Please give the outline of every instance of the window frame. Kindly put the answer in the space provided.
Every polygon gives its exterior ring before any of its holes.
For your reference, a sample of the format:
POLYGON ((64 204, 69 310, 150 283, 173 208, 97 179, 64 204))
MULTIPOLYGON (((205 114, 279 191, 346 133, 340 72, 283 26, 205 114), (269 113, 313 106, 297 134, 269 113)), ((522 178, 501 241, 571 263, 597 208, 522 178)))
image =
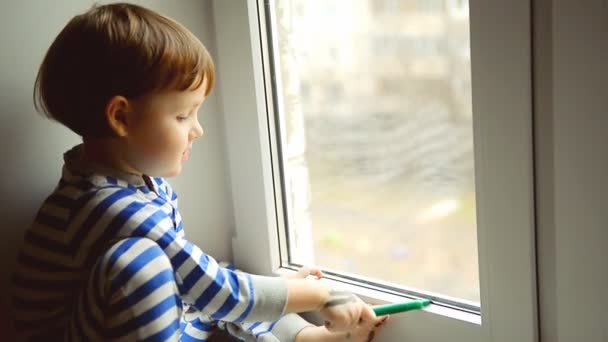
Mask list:
MULTIPOLYGON (((271 150, 271 156, 272 170, 279 170, 273 173, 275 188, 275 205, 277 212, 277 230, 279 238, 280 264, 274 268, 282 269, 284 273, 294 272, 304 265, 291 261, 288 249, 291 242, 289 228, 289 219, 286 208, 291 208, 290 197, 285 188, 291 178, 286 170, 280 168, 285 154, 280 152, 284 145, 276 141, 280 135, 283 142, 287 140, 285 136, 286 129, 284 120, 282 120, 280 111, 284 101, 283 97, 277 94, 277 89, 283 89, 282 80, 277 71, 280 67, 280 63, 273 49, 269 47, 270 43, 276 48, 278 33, 271 29, 271 21, 276 20, 271 4, 273 0, 261 2, 257 0, 263 66, 266 73, 265 82, 269 132, 275 132, 269 135, 271 150)), ((479 303, 425 290, 387 282, 380 284, 377 280, 333 269, 333 271, 323 267, 324 277, 335 281, 341 286, 349 286, 354 290, 363 289, 375 291, 377 295, 367 298, 372 302, 386 302, 391 297, 393 301, 405 298, 414 299, 424 298, 432 300, 434 304, 439 304, 447 308, 456 308, 467 313, 479 314, 479 303)), ((473 322, 479 322, 481 318, 471 314, 468 319, 473 322)), ((296 244, 307 238, 297 240, 296 244)))
MULTIPOLYGON (((480 286, 482 313, 478 315, 436 305, 420 312, 393 316, 393 320, 378 341, 406 340, 507 341, 533 342, 538 340, 538 332, 535 248, 534 178, 531 41, 531 1, 506 2, 499 0, 470 0, 470 12, 473 113, 493 113, 486 116, 474 116, 474 129, 480 286)), ((273 125, 273 102, 269 101, 270 85, 263 75, 268 69, 262 54, 263 33, 256 0, 236 1, 213 0, 217 46, 218 91, 224 116, 226 149, 234 215, 233 260, 238 267, 250 272, 269 275, 289 273, 289 269, 281 268, 278 230, 284 215, 279 196, 280 175, 273 164, 272 153, 277 153, 273 125)), ((343 283, 369 302, 376 303, 404 299, 394 295, 343 283)))

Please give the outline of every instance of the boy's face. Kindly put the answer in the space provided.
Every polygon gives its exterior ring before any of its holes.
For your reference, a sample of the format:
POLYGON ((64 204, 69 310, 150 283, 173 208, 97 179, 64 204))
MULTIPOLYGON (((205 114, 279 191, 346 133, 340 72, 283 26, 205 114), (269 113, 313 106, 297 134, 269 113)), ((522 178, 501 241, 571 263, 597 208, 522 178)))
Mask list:
POLYGON ((140 172, 151 176, 170 177, 180 174, 183 162, 188 159, 192 147, 193 141, 203 135, 203 130, 198 120, 198 111, 205 99, 204 89, 206 85, 204 81, 198 89, 181 91, 170 91, 149 95, 135 101, 130 101, 133 109, 129 133, 125 140, 125 152, 131 166, 140 172))

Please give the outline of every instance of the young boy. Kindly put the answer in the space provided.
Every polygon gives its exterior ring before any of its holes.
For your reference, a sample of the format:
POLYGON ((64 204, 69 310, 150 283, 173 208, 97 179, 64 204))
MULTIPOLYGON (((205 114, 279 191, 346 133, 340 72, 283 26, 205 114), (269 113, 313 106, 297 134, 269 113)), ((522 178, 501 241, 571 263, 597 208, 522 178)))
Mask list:
POLYGON ((193 141, 204 134, 196 114, 214 85, 214 66, 208 53, 200 41, 180 24, 143 7, 122 3, 95 7, 71 20, 51 45, 40 68, 35 87, 35 98, 38 108, 82 137, 83 143, 65 153, 62 177, 52 194, 45 200, 25 238, 14 279, 15 285, 14 303, 16 327, 23 339, 54 341, 164 340, 205 341, 218 327, 243 340, 276 341, 370 341, 385 322, 357 297, 348 292, 331 289, 324 282, 306 279, 309 272, 304 270, 295 278, 255 276, 220 266, 213 258, 185 239, 176 195, 164 178, 178 175, 192 148, 193 141), (318 310, 327 322, 325 326, 312 326, 293 313, 318 310))

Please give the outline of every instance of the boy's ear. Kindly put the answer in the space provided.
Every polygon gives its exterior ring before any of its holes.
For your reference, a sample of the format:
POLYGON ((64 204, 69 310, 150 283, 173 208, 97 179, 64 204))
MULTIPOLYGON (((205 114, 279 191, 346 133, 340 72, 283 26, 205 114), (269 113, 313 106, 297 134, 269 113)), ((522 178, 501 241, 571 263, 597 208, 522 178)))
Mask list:
POLYGON ((113 96, 108 102, 106 106, 105 113, 106 120, 110 128, 116 135, 120 137, 124 137, 128 135, 129 129, 129 121, 130 110, 129 101, 125 97, 121 96, 113 96))

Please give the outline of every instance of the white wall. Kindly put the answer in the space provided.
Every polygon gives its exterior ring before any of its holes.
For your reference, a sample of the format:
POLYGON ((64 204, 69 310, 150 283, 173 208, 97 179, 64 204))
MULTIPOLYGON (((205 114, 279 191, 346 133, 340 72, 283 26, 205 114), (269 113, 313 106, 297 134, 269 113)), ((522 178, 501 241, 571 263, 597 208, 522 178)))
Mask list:
MULTIPOLYGON (((3 195, 0 207, 2 242, 0 254, 0 318, 4 316, 8 297, 8 286, 18 247, 21 242, 24 231, 32 219, 40 203, 53 188, 59 179, 62 163, 62 153, 73 145, 79 143, 79 138, 67 129, 40 116, 33 109, 32 90, 36 72, 46 50, 54 38, 71 17, 86 10, 94 3, 90 0, 39 1, 35 0, 1 0, 0 5, 0 156, 1 164, 0 191, 3 195)), ((180 196, 180 206, 189 239, 220 260, 231 260, 231 244, 230 240, 232 223, 230 192, 225 167, 223 124, 217 92, 213 92, 203 107, 200 119, 206 134, 194 144, 194 149, 182 175, 170 181, 180 196)), ((215 44, 210 1, 182 0, 178 2, 156 0, 138 2, 178 20, 196 34, 215 56, 215 44)), ((4 324, 0 322, 0 335, 4 324)))
POLYGON ((568 0, 536 1, 537 46, 536 50, 536 116, 538 189, 539 291, 540 295, 541 341, 562 342, 608 342, 608 295, 608 200, 608 85, 608 2, 600 0, 572 1, 568 0))

